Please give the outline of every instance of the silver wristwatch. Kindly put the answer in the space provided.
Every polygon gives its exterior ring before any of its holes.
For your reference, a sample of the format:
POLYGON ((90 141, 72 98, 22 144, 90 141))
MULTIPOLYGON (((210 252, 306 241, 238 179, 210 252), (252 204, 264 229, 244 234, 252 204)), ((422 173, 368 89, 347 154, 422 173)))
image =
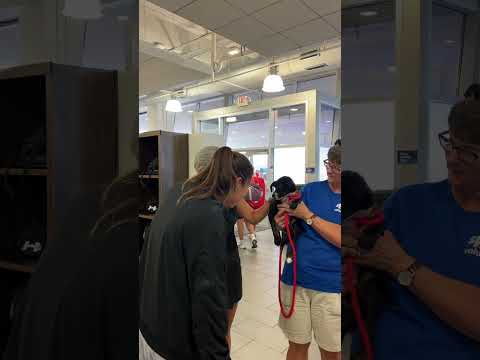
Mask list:
POLYGON ((400 285, 407 287, 407 288, 411 286, 414 280, 417 271, 421 266, 422 265, 415 260, 413 264, 408 267, 405 271, 400 272, 397 276, 397 280, 400 285))
POLYGON ((314 219, 318 216, 314 214, 312 216, 305 220, 308 225, 311 226, 312 226, 314 219))

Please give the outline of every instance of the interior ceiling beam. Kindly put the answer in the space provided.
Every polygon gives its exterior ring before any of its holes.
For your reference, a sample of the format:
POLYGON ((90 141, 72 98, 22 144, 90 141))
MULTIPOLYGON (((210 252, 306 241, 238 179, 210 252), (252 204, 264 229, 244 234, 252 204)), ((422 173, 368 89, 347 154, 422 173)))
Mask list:
POLYGON ((155 46, 145 41, 140 39, 139 42, 139 51, 145 54, 168 61, 193 70, 210 75, 211 75, 211 67, 207 64, 201 62, 194 59, 188 59, 173 52, 167 52, 160 49, 155 48, 155 46))

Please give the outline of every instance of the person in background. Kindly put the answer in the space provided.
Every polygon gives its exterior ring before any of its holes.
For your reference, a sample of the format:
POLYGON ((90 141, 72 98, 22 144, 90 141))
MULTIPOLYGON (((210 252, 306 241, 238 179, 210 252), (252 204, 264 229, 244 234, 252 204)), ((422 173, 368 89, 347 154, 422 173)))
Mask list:
POLYGON ((471 85, 470 85, 464 94, 464 97, 466 101, 471 101, 475 100, 476 101, 480 100, 480 84, 476 83, 475 83, 471 85))
POLYGON ((449 130, 439 134, 439 142, 445 153, 448 178, 442 182, 421 184, 404 187, 391 196, 385 204, 386 233, 367 254, 360 254, 355 234, 343 233, 342 244, 345 254, 356 256, 356 263, 382 270, 392 276, 388 288, 390 301, 381 315, 376 329, 374 347, 376 360, 432 359, 441 360, 445 359, 466 360, 480 359, 480 279, 479 275, 480 255, 480 101, 465 101, 454 106, 449 115, 449 130))
MULTIPOLYGON (((327 171, 328 181, 308 183, 302 191, 302 201, 295 210, 290 209, 287 203, 279 206, 279 211, 275 219, 280 228, 285 228, 284 219, 285 213, 302 220, 303 232, 296 240, 297 252, 297 282, 295 307, 292 317, 287 319, 280 314, 279 325, 290 342, 286 360, 306 360, 313 332, 321 353, 322 360, 340 360, 341 356, 341 239, 341 147, 333 146, 328 153, 328 160, 324 161, 327 171)), ((285 262, 281 286, 281 297, 286 310, 289 311, 292 301, 293 265, 285 262)))
MULTIPOLYGON (((251 186, 249 190, 250 200, 247 200, 248 205, 255 210, 261 209, 265 205, 266 187, 265 180, 263 179, 258 171, 256 171, 254 176, 252 179, 251 186)), ((251 249, 256 249, 258 245, 256 235, 256 224, 241 219, 237 221, 237 226, 239 230, 239 234, 240 242, 239 247, 242 249, 247 249, 248 245, 243 239, 243 222, 246 226, 248 231, 248 236, 251 249)))

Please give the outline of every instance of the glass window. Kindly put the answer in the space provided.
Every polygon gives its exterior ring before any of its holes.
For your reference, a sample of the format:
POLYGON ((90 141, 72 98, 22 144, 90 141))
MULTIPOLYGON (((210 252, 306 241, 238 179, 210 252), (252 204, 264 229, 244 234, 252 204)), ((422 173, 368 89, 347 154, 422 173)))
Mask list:
POLYGON ((300 147, 296 147, 276 148, 274 151, 274 181, 283 176, 288 176, 292 178, 296 184, 305 184, 305 147, 304 146, 300 147))
POLYGON ((274 115, 275 119, 275 147, 284 146, 301 145, 305 145, 305 105, 301 104, 284 108, 276 109, 274 115))
POLYGON ((332 142, 333 128, 333 124, 335 113, 335 109, 326 105, 322 105, 321 110, 320 119, 318 127, 318 132, 319 142, 320 146, 329 146, 332 142))
POLYGON ((211 120, 206 120, 200 121, 200 131, 201 133, 214 134, 220 134, 219 121, 218 119, 213 119, 211 120))
POLYGON ((342 78, 349 81, 342 81, 342 97, 359 98, 394 97, 395 74, 396 70, 395 47, 395 1, 386 1, 364 6, 342 9, 342 78), (375 16, 365 16, 366 12, 375 13, 375 16))
POLYGON ((437 100, 455 101, 458 91, 459 80, 460 62, 463 43, 464 17, 462 13, 437 5, 433 5, 432 10, 431 54, 431 93, 432 99, 437 100))
POLYGON ((148 112, 146 111, 141 111, 139 114, 139 133, 142 133, 148 131, 148 112))
POLYGON ((227 146, 237 150, 244 149, 268 148, 269 144, 269 124, 268 111, 236 116, 232 116, 224 118, 226 126, 227 138, 227 146))

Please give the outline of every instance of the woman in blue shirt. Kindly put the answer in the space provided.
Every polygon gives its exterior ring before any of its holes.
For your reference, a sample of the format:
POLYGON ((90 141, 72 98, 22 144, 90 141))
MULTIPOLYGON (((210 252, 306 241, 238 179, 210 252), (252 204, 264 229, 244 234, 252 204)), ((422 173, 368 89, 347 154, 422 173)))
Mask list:
POLYGON ((372 251, 365 255, 358 255, 357 240, 344 232, 342 242, 346 253, 357 255, 357 263, 383 270, 391 274, 393 279, 389 285, 391 301, 387 304, 377 325, 374 347, 376 360, 432 359, 440 360, 445 359, 467 360, 480 359, 480 265, 480 101, 461 102, 452 108, 449 118, 449 130, 439 134, 440 144, 445 151, 449 179, 438 183, 414 185, 401 189, 388 200, 385 206, 387 232, 377 242, 372 251))
MULTIPOLYGON (((283 215, 287 212, 291 215, 303 220, 303 233, 296 239, 297 255, 297 282, 295 306, 293 315, 287 319, 280 315, 279 325, 289 340, 289 347, 286 360, 303 360, 308 358, 308 350, 313 332, 321 353, 322 360, 340 360, 341 340, 341 257, 340 249, 341 241, 341 146, 334 146, 329 150, 328 158, 325 162, 328 177, 328 181, 310 183, 305 186, 302 193, 302 203, 294 210, 289 209, 288 205, 280 206, 280 210, 276 218, 278 225, 283 226, 283 215)), ((288 313, 292 300, 292 283, 293 277, 292 264, 285 263, 281 286, 282 301, 288 313)))

